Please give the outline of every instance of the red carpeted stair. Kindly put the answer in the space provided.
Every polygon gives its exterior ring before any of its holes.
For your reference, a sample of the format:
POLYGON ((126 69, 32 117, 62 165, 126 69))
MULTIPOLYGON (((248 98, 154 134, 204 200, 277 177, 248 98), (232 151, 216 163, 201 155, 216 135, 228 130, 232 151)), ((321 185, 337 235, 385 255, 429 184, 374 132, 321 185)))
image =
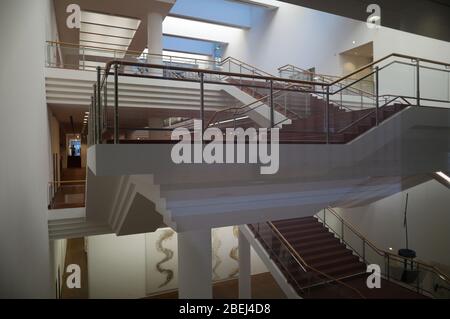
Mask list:
POLYGON ((359 261, 358 257, 352 254, 351 250, 347 249, 335 236, 315 218, 310 217, 279 221, 273 223, 282 234, 305 261, 310 266, 328 275, 339 278, 357 274, 365 272, 366 268, 365 264, 359 261))
POLYGON ((302 269, 289 252, 287 247, 266 223, 251 225, 249 227, 269 254, 273 261, 284 275, 288 282, 302 297, 309 298, 360 298, 354 287, 366 298, 424 298, 424 296, 411 291, 393 283, 383 280, 381 289, 370 289, 365 285, 366 279, 366 265, 332 233, 320 222, 314 216, 292 219, 272 222, 276 229, 286 240, 310 268, 302 269), (341 282, 328 284, 330 277, 341 282))

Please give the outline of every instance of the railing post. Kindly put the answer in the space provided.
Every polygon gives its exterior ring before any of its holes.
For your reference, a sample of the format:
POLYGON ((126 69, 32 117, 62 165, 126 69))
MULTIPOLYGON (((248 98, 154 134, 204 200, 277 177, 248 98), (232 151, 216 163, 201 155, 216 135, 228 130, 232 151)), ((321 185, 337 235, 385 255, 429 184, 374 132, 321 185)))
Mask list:
POLYGON ((242 86, 242 64, 239 64, 239 69, 240 79, 240 83, 242 86))
POLYGON ((363 238, 363 262, 366 263, 365 250, 366 242, 365 238, 363 238))
POLYGON ((101 144, 102 140, 102 113, 101 102, 102 98, 101 89, 101 68, 97 66, 97 93, 96 91, 97 97, 97 144, 101 144))
POLYGON ((375 115, 376 126, 378 126, 379 122, 379 68, 380 67, 376 66, 376 84, 375 82, 376 88, 376 110, 375 115))
POLYGON ((83 67, 84 72, 86 69, 86 65, 85 52, 85 48, 83 45, 82 51, 83 67))
POLYGON ((107 78, 106 69, 105 71, 105 80, 103 84, 104 86, 104 94, 103 98, 104 104, 103 119, 103 123, 102 130, 107 130, 107 124, 108 120, 107 116, 108 108, 107 110, 108 104, 108 93, 107 78))
POLYGON ((114 64, 114 144, 119 144, 119 109, 118 88, 118 63, 114 64))
POLYGON ((274 107, 273 90, 273 82, 271 79, 269 84, 270 86, 270 116, 271 128, 273 128, 275 124, 274 115, 274 107))
POLYGON ((47 43, 47 49, 46 66, 49 67, 54 67, 52 61, 52 52, 51 54, 52 50, 53 44, 51 44, 47 43))
MULTIPOLYGON (((200 115, 202 123, 202 137, 203 135, 205 130, 204 115, 204 101, 205 103, 204 96, 204 73, 202 72, 199 74, 200 78, 200 115)), ((203 141, 203 138, 202 139, 203 141)))
POLYGON ((390 258, 388 253, 387 255, 387 278, 389 282, 390 280, 390 258))
POLYGON ((420 106, 420 72, 420 59, 417 58, 416 61, 416 73, 417 95, 417 106, 420 106))
POLYGON ((89 112, 87 125, 88 137, 88 144, 89 146, 92 145, 92 135, 91 131, 92 117, 92 96, 91 99, 91 103, 89 107, 89 112))
POLYGON ((417 263, 417 270, 416 268, 417 274, 418 274, 416 279, 417 283, 416 282, 417 288, 417 292, 420 293, 420 283, 419 279, 420 275, 419 268, 419 263, 417 263))
POLYGON ((326 93, 326 108, 325 113, 326 131, 326 143, 329 144, 330 140, 330 123, 329 114, 330 96, 330 90, 329 86, 327 86, 326 93))
POLYGON ((361 108, 359 109, 363 110, 364 106, 363 97, 363 92, 361 92, 361 99, 360 100, 361 104, 361 108))
POLYGON ((94 90, 93 97, 93 106, 92 104, 93 112, 92 126, 93 132, 93 144, 96 144, 97 140, 97 106, 96 108, 97 102, 97 93, 96 95, 97 89, 96 84, 94 84, 93 87, 93 92, 94 90))

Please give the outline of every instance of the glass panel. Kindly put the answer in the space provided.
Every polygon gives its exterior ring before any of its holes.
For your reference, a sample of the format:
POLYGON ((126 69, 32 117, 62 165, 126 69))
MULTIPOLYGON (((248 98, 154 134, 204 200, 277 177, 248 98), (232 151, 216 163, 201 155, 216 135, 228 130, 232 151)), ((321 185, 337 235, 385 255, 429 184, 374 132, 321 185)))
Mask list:
POLYGON ((345 243, 354 253, 355 254, 360 257, 361 260, 363 260, 365 252, 364 251, 365 247, 364 246, 364 241, 349 227, 345 224, 343 224, 343 229, 344 235, 342 238, 345 243))
POLYGON ((398 60, 387 62, 380 67, 379 76, 379 86, 380 84, 379 92, 380 96, 387 96, 387 98, 394 96, 416 97, 416 67, 414 63, 409 60, 400 61, 398 60))
MULTIPOLYGON (((437 65, 433 64, 421 63, 420 74, 420 92, 421 98, 426 99, 439 100, 446 101, 450 101, 450 70, 442 66, 437 65)), ((433 101, 424 101, 420 104, 430 106, 440 106, 439 104, 433 101)))

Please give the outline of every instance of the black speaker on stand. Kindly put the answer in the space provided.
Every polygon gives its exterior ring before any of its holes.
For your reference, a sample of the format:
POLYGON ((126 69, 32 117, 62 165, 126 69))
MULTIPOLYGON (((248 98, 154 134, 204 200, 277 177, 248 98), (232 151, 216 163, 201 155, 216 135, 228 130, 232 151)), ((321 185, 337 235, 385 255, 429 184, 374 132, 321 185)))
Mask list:
POLYGON ((408 192, 406 198, 405 210, 404 215, 404 222, 405 232, 406 248, 398 249, 398 255, 404 258, 404 267, 401 278, 401 281, 407 283, 412 283, 416 281, 418 277, 418 271, 414 267, 414 258, 416 258, 416 253, 413 249, 409 249, 408 234, 407 212, 408 204, 408 192))

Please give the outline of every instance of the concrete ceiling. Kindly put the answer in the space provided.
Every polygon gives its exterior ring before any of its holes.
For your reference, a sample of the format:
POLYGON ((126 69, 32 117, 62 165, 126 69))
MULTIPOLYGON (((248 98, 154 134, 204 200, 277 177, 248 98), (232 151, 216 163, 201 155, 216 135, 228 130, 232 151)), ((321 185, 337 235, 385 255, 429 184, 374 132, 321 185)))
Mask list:
POLYGON ((114 16, 133 18, 142 20, 128 49, 130 50, 142 52, 147 45, 147 14, 150 12, 160 12, 163 16, 167 15, 175 2, 175 0, 95 0, 54 0, 57 23, 60 42, 79 44, 80 38, 80 33, 78 29, 69 29, 66 25, 66 21, 68 14, 66 11, 67 6, 71 4, 78 4, 82 11, 86 11, 106 14, 114 16))
MULTIPOLYGON (((125 108, 120 108, 119 113, 120 126, 130 128, 143 128, 149 125, 149 120, 157 118, 163 119, 174 117, 199 118, 200 115, 198 111, 190 110, 176 110, 168 109, 146 108, 137 108, 127 107, 125 108)), ((85 112, 89 111, 88 107, 82 106, 55 104, 49 104, 50 109, 60 124, 63 133, 79 133, 82 131, 85 112), (73 130, 71 123, 71 116, 73 120, 73 130)), ((207 117, 212 115, 212 112, 206 112, 207 117)), ((107 116, 111 121, 112 117, 112 113, 107 116)))

